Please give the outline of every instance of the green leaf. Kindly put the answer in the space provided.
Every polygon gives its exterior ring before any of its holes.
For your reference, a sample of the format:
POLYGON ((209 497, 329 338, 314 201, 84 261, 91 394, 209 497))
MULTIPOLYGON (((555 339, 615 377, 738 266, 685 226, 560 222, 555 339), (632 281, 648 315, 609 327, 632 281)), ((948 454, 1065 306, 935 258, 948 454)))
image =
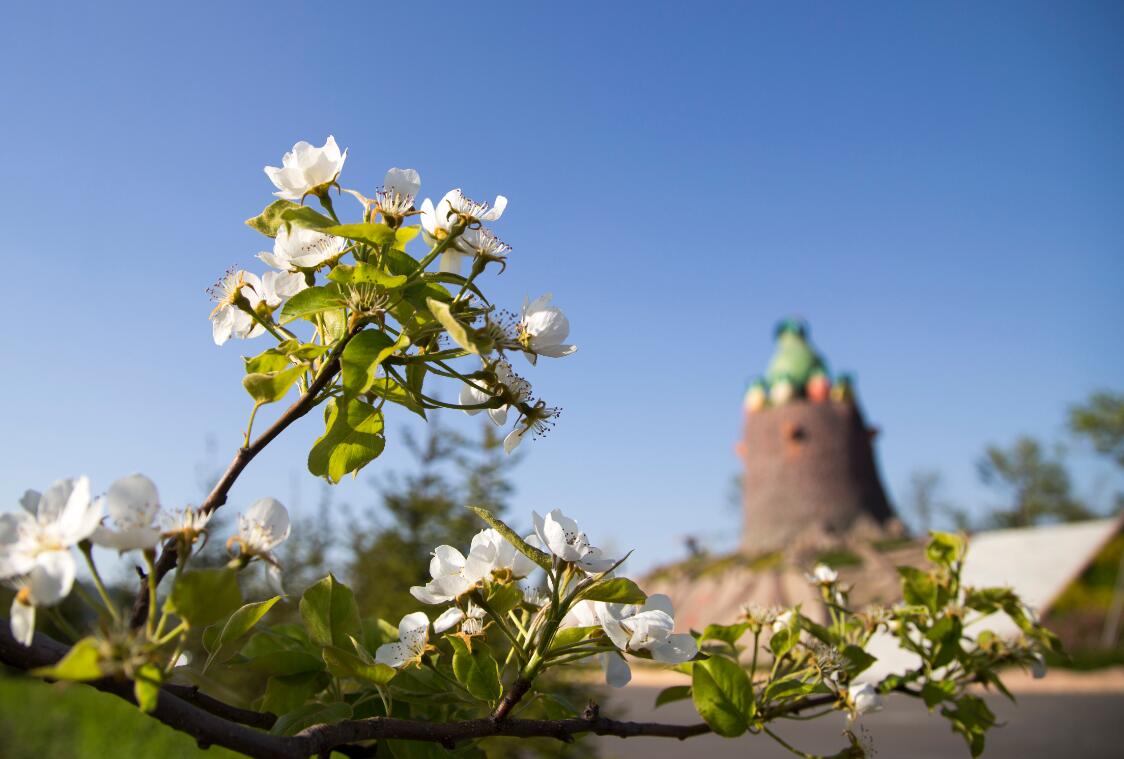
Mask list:
POLYGON ((655 700, 655 707, 657 708, 666 704, 686 699, 691 697, 691 687, 687 685, 675 685, 663 689, 657 696, 655 700))
POLYGON ((325 411, 326 423, 325 433, 314 444, 309 453, 308 462, 309 471, 316 476, 326 477, 331 483, 339 482, 347 473, 357 473, 361 468, 381 454, 386 442, 381 434, 383 427, 382 413, 369 404, 354 398, 332 399, 327 402, 325 411))
POLYGON ((953 533, 930 531, 931 539, 926 549, 927 558, 932 562, 943 566, 947 566, 956 561, 960 561, 964 556, 967 544, 963 536, 953 533))
POLYGON ((620 577, 616 578, 605 578, 596 582, 580 593, 580 599, 626 604, 642 604, 647 599, 647 595, 631 580, 627 578, 620 577))
POLYGON ((260 706, 261 710, 275 714, 287 714, 300 707, 313 696, 328 685, 330 679, 325 671, 317 671, 293 675, 270 677, 267 681, 265 693, 260 706))
POLYGON ((368 392, 404 407, 426 420, 426 411, 406 389, 393 379, 388 377, 380 377, 375 379, 369 388, 368 392))
POLYGON ((852 677, 866 670, 876 662, 877 658, 871 655, 861 648, 853 644, 848 644, 843 651, 843 655, 848 662, 847 670, 852 677))
POLYGON ((279 650, 261 654, 240 663, 239 666, 260 673, 278 676, 290 676, 299 674, 321 672, 324 668, 324 663, 321 658, 305 651, 293 650, 279 650))
POLYGON ((481 355, 487 352, 489 347, 482 342, 469 327, 461 322, 452 314, 450 305, 431 298, 427 296, 426 304, 432 314, 445 329, 449 336, 457 345, 473 354, 481 355))
POLYGON ((300 707, 278 718, 270 732, 276 735, 294 735, 307 728, 319 724, 328 724, 345 720, 352 717, 352 709, 348 704, 339 702, 330 704, 311 703, 300 707))
POLYGON ((941 712, 951 723, 953 730, 961 734, 968 744, 971 755, 976 757, 983 753, 986 731, 995 725, 996 721, 995 716, 981 698, 970 695, 964 695, 954 700, 955 708, 943 707, 941 712))
POLYGON ((190 571, 183 574, 177 579, 165 603, 165 611, 179 615, 189 626, 204 627, 225 618, 241 606, 242 600, 235 570, 223 567, 190 571))
POLYGON ((454 650, 452 666, 456 678, 473 696, 488 702, 495 702, 500 698, 502 691, 498 665, 486 645, 475 645, 470 652, 464 641, 458 638, 449 638, 454 650))
POLYGON ((931 712, 938 705, 947 700, 951 700, 956 690, 956 684, 950 680, 927 681, 921 688, 921 696, 924 702, 931 712))
POLYGON ((548 554, 528 544, 505 523, 496 517, 489 511, 481 507, 469 506, 467 508, 472 511, 490 526, 495 529, 518 550, 538 565, 549 571, 552 567, 552 560, 548 554))
POLYGON ((781 699, 788 699, 796 696, 805 695, 812 692, 817 685, 813 682, 805 682, 796 677, 771 682, 764 691, 764 701, 770 701, 781 699))
POLYGON ((775 657, 779 658, 790 652, 799 640, 799 630, 792 628, 783 628, 773 634, 769 642, 769 646, 775 657))
POLYGON ((367 663, 357 656, 343 649, 333 646, 327 646, 322 650, 322 655, 329 672, 336 677, 346 677, 360 680, 377 685, 385 685, 393 679, 397 673, 395 669, 384 664, 374 663, 367 663))
POLYGON ((325 233, 368 244, 375 247, 379 247, 396 242, 395 230, 382 223, 360 223, 354 224, 334 225, 321 229, 325 233))
POLYGON ((489 608, 498 615, 504 615, 513 610, 519 605, 523 598, 522 592, 516 584, 507 584, 493 583, 488 590, 486 598, 489 608))
POLYGON ((582 640, 592 633, 602 628, 596 626, 590 626, 586 627, 569 627, 559 630, 555 635, 552 641, 551 650, 556 650, 578 642, 582 640))
POLYGON ((323 312, 321 317, 326 335, 325 340, 328 343, 334 343, 344 337, 348 333, 347 315, 344 309, 341 308, 323 312))
POLYGON ((351 647, 351 637, 359 637, 362 632, 358 608, 352 591, 330 574, 328 576, 308 588, 302 596, 299 606, 300 615, 312 641, 322 646, 351 647))
POLYGON ((937 585, 933 577, 928 573, 913 567, 902 566, 897 569, 902 578, 902 586, 903 598, 906 603, 919 605, 927 607, 931 612, 936 613, 938 605, 937 601, 938 591, 937 585))
POLYGON ((277 596, 266 601, 247 604, 235 611, 226 622, 214 642, 206 648, 211 652, 208 658, 204 669, 209 668, 212 664, 224 661, 237 653, 245 639, 252 629, 281 598, 277 596))
POLYGON ((145 663, 138 668, 134 683, 134 696, 141 711, 145 713, 151 713, 156 707, 163 678, 163 670, 153 663, 145 663))
POLYGON ((279 199, 273 202, 264 209, 262 213, 255 217, 246 220, 245 224, 269 237, 275 237, 279 228, 283 222, 283 212, 300 207, 292 201, 279 199))
POLYGON ((317 212, 310 207, 298 205, 282 210, 280 216, 283 224, 294 225, 300 227, 323 231, 337 224, 332 219, 317 212))
POLYGON ((100 664, 99 643, 94 637, 86 637, 76 642, 62 659, 52 666, 37 668, 30 672, 37 677, 57 680, 80 681, 96 680, 104 676, 100 664))
POLYGON ((449 272, 428 272, 421 276, 422 282, 442 283, 446 283, 454 286, 458 291, 463 287, 467 286, 467 289, 478 297, 485 304, 489 302, 480 289, 471 281, 460 275, 449 272))
POLYGON ((354 396, 368 391, 377 379, 378 368, 385 359, 410 344, 409 338, 402 334, 396 341, 384 333, 374 330, 364 330, 355 335, 347 344, 340 358, 342 382, 346 393, 354 396))
POLYGON ((354 265, 348 265, 340 264, 334 267, 328 275, 329 280, 343 284, 372 284, 388 290, 396 289, 405 284, 408 278, 406 275, 397 275, 388 273, 370 263, 361 262, 354 265))
POLYGON ((254 357, 243 357, 246 374, 260 374, 276 372, 286 369, 292 363, 287 355, 276 348, 269 349, 254 357))
POLYGON ((266 373, 251 373, 243 377, 242 384, 247 391, 259 405, 271 403, 281 400, 289 391, 298 378, 304 373, 305 369, 304 365, 297 365, 285 370, 266 373))
POLYGON ((721 656, 694 662, 692 677, 692 693, 695 706, 700 715, 716 734, 725 737, 735 737, 745 733, 755 712, 755 704, 749 678, 740 664, 721 656))
POLYGON ((333 283, 330 285, 310 287, 300 291, 287 300, 282 307, 279 316, 279 324, 285 324, 300 318, 305 318, 323 312, 341 308, 345 301, 337 285, 333 283))
POLYGON ((744 622, 731 625, 708 624, 699 639, 700 643, 707 640, 717 640, 725 642, 731 646, 735 646, 738 641, 750 626, 744 622))

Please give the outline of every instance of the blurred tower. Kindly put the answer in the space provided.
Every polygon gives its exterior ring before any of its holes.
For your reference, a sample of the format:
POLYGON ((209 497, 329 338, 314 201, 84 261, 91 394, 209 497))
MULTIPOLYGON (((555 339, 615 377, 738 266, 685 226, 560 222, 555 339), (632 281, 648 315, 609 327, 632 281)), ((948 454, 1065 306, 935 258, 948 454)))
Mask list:
POLYGON ((751 382, 745 408, 744 437, 737 447, 744 462, 743 494, 744 522, 741 547, 744 553, 757 554, 774 550, 831 544, 856 534, 874 538, 901 532, 880 480, 872 444, 876 431, 866 426, 849 377, 841 374, 833 383, 823 359, 809 344, 807 324, 790 318, 779 323, 776 329, 776 349, 764 379, 751 382))

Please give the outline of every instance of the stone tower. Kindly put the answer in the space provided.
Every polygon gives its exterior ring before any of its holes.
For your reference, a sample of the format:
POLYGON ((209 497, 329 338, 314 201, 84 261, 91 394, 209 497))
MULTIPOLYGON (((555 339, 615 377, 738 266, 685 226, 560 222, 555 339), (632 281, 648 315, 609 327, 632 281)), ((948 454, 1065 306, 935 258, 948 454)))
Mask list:
POLYGON ((873 449, 874 430, 866 426, 849 378, 843 374, 833 381, 821 356, 809 345, 807 324, 785 319, 776 327, 776 349, 764 379, 753 382, 745 396, 744 436, 737 448, 744 462, 743 494, 744 524, 741 545, 743 553, 758 554, 782 549, 827 547, 858 535, 871 538, 900 534, 901 529, 882 486, 873 449))

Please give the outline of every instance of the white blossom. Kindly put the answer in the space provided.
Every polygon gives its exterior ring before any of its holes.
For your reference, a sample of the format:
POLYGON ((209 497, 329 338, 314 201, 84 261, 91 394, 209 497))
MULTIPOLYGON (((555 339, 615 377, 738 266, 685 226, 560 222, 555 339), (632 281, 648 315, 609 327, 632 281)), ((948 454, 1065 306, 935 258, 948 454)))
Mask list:
POLYGON ((182 509, 163 511, 158 518, 162 528, 163 537, 183 537, 190 541, 194 541, 197 536, 204 532, 213 512, 206 512, 189 506, 182 509))
POLYGON ((347 244, 347 239, 322 233, 318 231, 293 225, 288 226, 282 225, 277 231, 272 252, 260 252, 257 257, 270 266, 283 272, 295 272, 301 269, 314 269, 331 260, 339 257, 347 244))
POLYGON ((75 561, 69 549, 92 534, 100 522, 102 503, 91 502, 89 482, 85 476, 72 480, 59 480, 45 492, 27 491, 20 501, 26 512, 0 515, 0 579, 17 591, 11 610, 10 622, 13 635, 24 645, 30 645, 34 630, 34 607, 53 605, 63 599, 73 586, 76 570, 75 561))
POLYGON ((428 644, 429 622, 425 613, 418 611, 403 617, 398 627, 399 641, 381 645, 376 651, 375 662, 397 668, 419 662, 426 651, 428 644))
POLYGON ((456 599, 494 577, 498 573, 504 573, 514 580, 529 575, 535 568, 534 563, 517 551, 514 546, 494 529, 488 528, 481 531, 473 538, 467 558, 454 547, 446 545, 438 546, 434 551, 430 564, 431 581, 424 586, 412 586, 410 592, 417 600, 427 604, 438 604, 456 599))
POLYGON ((461 248, 470 251, 473 256, 486 261, 503 262, 512 248, 501 240, 490 230, 483 228, 471 228, 464 231, 461 239, 462 243, 461 248))
POLYGON ((528 434, 538 437, 546 435, 554 426, 554 420, 561 412, 560 408, 547 406, 544 401, 540 400, 524 411, 523 415, 517 422, 515 428, 504 438, 504 447, 505 453, 510 454, 520 445, 524 437, 528 434))
POLYGON ((216 345, 222 345, 232 337, 244 339, 255 337, 263 333, 264 329, 245 309, 255 307, 262 299, 263 286, 261 280, 255 275, 247 271, 231 269, 208 291, 216 305, 209 317, 212 322, 213 338, 216 345))
POLYGON ((562 513, 560 509, 554 509, 547 514, 545 518, 533 511, 535 539, 539 546, 564 561, 571 562, 590 573, 604 572, 611 568, 616 562, 603 556, 601 550, 591 545, 585 533, 581 532, 576 522, 562 513))
MULTIPOLYGON (((494 204, 490 209, 486 203, 478 203, 464 196, 460 189, 453 189, 444 195, 435 208, 429 197, 422 202, 420 220, 424 239, 430 245, 436 245, 450 235, 454 226, 461 223, 465 227, 478 227, 481 222, 499 219, 507 205, 507 198, 498 195, 494 204)), ((441 271, 460 274, 462 258, 476 254, 462 235, 443 252, 439 267, 441 271)))
POLYGON ((855 716, 858 716, 880 710, 883 705, 882 696, 872 684, 868 683, 851 684, 848 689, 847 698, 855 716))
MULTIPOLYGON (((508 361, 501 359, 490 368, 495 381, 484 381, 477 384, 485 384, 491 392, 487 393, 475 386, 465 383, 460 394, 460 404, 464 406, 477 405, 487 402, 496 397, 506 401, 502 406, 486 409, 490 418, 497 426, 503 426, 506 422, 509 408, 513 405, 524 403, 530 399, 532 389, 530 383, 515 373, 508 361)), ((467 415, 474 415, 483 409, 463 409, 467 415)))
POLYGON ((264 302, 271 308, 275 308, 289 298, 308 287, 307 281, 301 273, 269 271, 264 274, 261 279, 261 290, 257 293, 264 302))
POLYGON ((525 297, 521 313, 521 318, 517 326, 517 338, 529 362, 535 363, 539 355, 551 357, 561 357, 574 353, 578 348, 574 345, 564 343, 569 333, 569 321, 561 309, 549 305, 553 295, 548 293, 532 301, 525 297))
POLYGON ((463 554, 452 546, 442 545, 435 549, 430 564, 431 581, 424 586, 412 586, 409 592, 420 602, 428 604, 440 604, 455 599, 472 589, 481 578, 477 576, 471 579, 465 573, 466 560, 463 554))
POLYGON ((99 526, 92 535, 93 543, 123 553, 127 551, 153 549, 158 543, 162 534, 155 524, 160 511, 160 505, 157 489, 152 480, 141 474, 133 474, 118 479, 110 487, 103 499, 112 528, 99 526))
POLYGON ((514 545, 493 528, 486 528, 477 533, 471 541, 469 556, 466 561, 466 568, 470 573, 486 579, 499 573, 509 573, 511 579, 520 579, 528 576, 534 571, 537 565, 529 558, 516 549, 514 545))
POLYGON ((333 136, 329 135, 323 147, 316 148, 304 140, 294 144, 292 151, 283 156, 281 168, 266 166, 263 170, 278 190, 274 194, 280 198, 299 202, 308 194, 322 186, 336 181, 342 169, 347 156, 346 149, 341 153, 333 136))
POLYGON ((385 176, 383 185, 375 194, 374 204, 378 210, 385 218, 400 219, 412 210, 416 196, 420 188, 421 182, 418 172, 413 169, 401 169, 396 167, 388 170, 385 176))
POLYGON ((834 584, 838 579, 838 572, 822 562, 815 565, 811 574, 806 574, 806 578, 811 584, 828 585, 834 584))
POLYGON ((264 498, 256 501, 242 514, 238 518, 238 535, 231 540, 239 544, 241 552, 261 558, 271 564, 278 564, 271 552, 289 537, 291 530, 291 522, 286 508, 274 498, 264 498))
POLYGON ((793 610, 787 610, 777 615, 771 626, 772 632, 775 633, 787 628, 792 623, 795 613, 793 610))
MULTIPOLYGON (((675 665, 693 659, 698 651, 694 637, 685 633, 674 634, 674 614, 670 598, 661 594, 653 594, 641 606, 588 601, 581 601, 573 606, 562 623, 562 627, 589 627, 600 626, 612 643, 620 652, 649 653, 654 661, 675 665)), ((630 667, 619 653, 609 652, 598 656, 605 673, 607 684, 620 688, 631 680, 630 667)))
POLYGON ((433 623, 434 632, 440 634, 461 624, 461 631, 469 635, 475 635, 483 630, 483 623, 486 613, 482 607, 469 602, 465 611, 455 606, 448 609, 440 615, 433 623))

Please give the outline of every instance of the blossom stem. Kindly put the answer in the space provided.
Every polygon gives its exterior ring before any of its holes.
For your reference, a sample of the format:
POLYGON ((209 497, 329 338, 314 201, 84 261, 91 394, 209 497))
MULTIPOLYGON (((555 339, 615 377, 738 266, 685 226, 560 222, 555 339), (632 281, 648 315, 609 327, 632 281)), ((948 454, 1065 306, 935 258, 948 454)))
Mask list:
POLYGON ((437 407, 459 410, 483 410, 492 408, 492 401, 488 401, 476 404, 463 405, 446 403, 409 388, 403 377, 389 365, 385 365, 386 369, 402 387, 411 393, 416 398, 437 407))
POLYGON ((488 614, 501 632, 508 640, 516 651, 521 661, 526 662, 528 657, 526 652, 516 637, 511 631, 501 616, 485 601, 482 593, 478 592, 474 594, 476 603, 488 614))
POLYGON ((447 236, 436 245, 431 250, 419 263, 418 268, 409 277, 406 284, 410 284, 416 277, 420 276, 433 261, 442 253, 455 242, 455 241, 463 232, 465 228, 464 224, 459 223, 453 225, 447 236))
POLYGON ((244 433, 244 443, 243 447, 248 447, 250 443, 253 424, 258 410, 262 404, 260 403, 255 403, 250 414, 245 432, 244 433))
POLYGON ((760 630, 755 630, 754 634, 753 651, 750 672, 750 681, 753 682, 757 668, 758 660, 759 646, 760 630))
POLYGON ((79 546, 91 573, 92 580, 105 606, 106 610, 110 615, 115 623, 120 623, 120 616, 108 593, 100 575, 92 558, 92 547, 89 542, 85 541, 79 546))
POLYGON ((56 607, 49 607, 47 610, 50 617, 55 624, 65 635, 71 639, 71 643, 80 640, 81 636, 74 627, 70 624, 56 607))
POLYGON ((771 737, 783 747, 796 756, 802 757, 805 759, 815 759, 812 756, 797 749, 785 741, 767 727, 762 727, 763 731, 771 737))
POLYGON ((181 636, 169 659, 168 663, 165 668, 165 673, 170 674, 175 667, 177 661, 182 653, 186 643, 186 636, 181 636))
POLYGON ((164 645, 188 629, 186 622, 182 622, 162 637, 157 636, 154 642, 158 647, 164 645))
POLYGON ((154 564, 154 548, 143 551, 147 572, 147 581, 149 601, 146 627, 146 631, 150 639, 154 636, 154 631, 156 611, 156 587, 157 583, 156 570, 154 564))

